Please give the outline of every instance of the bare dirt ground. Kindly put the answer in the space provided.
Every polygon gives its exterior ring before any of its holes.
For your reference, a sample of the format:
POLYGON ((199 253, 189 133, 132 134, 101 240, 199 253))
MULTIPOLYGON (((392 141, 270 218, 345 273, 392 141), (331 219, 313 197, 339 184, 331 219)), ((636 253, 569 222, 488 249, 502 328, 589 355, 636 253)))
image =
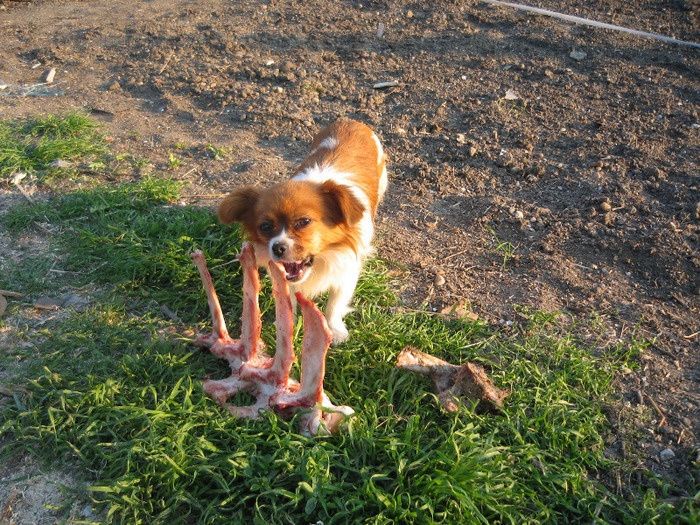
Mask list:
MULTIPOLYGON (((653 342, 642 356, 639 369, 619 377, 620 403, 611 403, 609 452, 631 462, 640 475, 609 481, 612 488, 625 492, 643 486, 647 470, 667 475, 680 487, 689 488, 698 479, 700 299, 700 49, 567 22, 471 0, 358 0, 288 2, 277 0, 34 1, 0 1, 0 111, 3 118, 87 108, 102 123, 115 151, 150 159, 152 169, 191 181, 187 205, 214 206, 222 194, 243 183, 281 181, 304 155, 316 130, 341 116, 366 122, 380 135, 390 155, 390 189, 378 215, 378 255, 408 269, 402 297, 409 305, 436 310, 466 302, 477 315, 506 330, 520 323, 517 305, 570 314, 576 319, 596 318, 608 328, 600 346, 641 337, 653 342), (47 69, 57 68, 53 84, 37 86, 47 69), (377 82, 397 81, 396 87, 373 89, 377 82)), ((529 0, 530 5, 700 43, 700 3, 696 0, 592 0, 529 0)), ((5 199, 22 199, 13 186, 0 186, 5 199)))

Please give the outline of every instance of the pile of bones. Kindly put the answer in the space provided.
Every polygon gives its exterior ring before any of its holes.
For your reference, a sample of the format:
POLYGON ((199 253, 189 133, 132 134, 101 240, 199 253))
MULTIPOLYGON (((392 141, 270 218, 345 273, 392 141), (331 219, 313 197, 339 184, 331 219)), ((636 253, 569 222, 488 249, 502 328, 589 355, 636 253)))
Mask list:
POLYGON ((272 283, 276 314, 276 350, 273 358, 263 352, 264 344, 260 338, 262 323, 258 299, 261 287, 253 246, 243 242, 241 253, 237 255, 243 274, 243 305, 241 338, 234 341, 228 333, 219 301, 202 252, 198 250, 191 254, 203 282, 212 318, 212 333, 198 336, 195 342, 197 346, 209 348, 214 355, 229 362, 232 373, 230 377, 219 380, 205 380, 203 384, 205 392, 237 417, 258 418, 261 410, 272 409, 282 418, 289 419, 299 411, 300 434, 312 436, 337 432, 347 416, 355 412, 350 407, 333 405, 323 389, 326 356, 332 337, 324 317, 314 303, 297 291, 295 295, 302 314, 304 331, 301 355, 301 372, 299 382, 289 377, 295 354, 293 346, 294 319, 291 300, 284 269, 279 263, 269 262, 268 270, 272 283), (226 401, 240 391, 247 391, 256 398, 256 402, 248 406, 235 406, 226 401))

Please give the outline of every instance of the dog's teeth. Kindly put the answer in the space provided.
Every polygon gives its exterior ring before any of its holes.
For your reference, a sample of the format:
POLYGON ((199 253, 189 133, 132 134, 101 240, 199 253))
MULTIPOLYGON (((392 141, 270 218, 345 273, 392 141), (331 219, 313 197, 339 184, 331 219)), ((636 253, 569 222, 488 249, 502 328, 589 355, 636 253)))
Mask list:
POLYGON ((287 280, 294 280, 299 278, 303 270, 303 263, 297 262, 289 263, 285 262, 283 264, 286 272, 287 280))

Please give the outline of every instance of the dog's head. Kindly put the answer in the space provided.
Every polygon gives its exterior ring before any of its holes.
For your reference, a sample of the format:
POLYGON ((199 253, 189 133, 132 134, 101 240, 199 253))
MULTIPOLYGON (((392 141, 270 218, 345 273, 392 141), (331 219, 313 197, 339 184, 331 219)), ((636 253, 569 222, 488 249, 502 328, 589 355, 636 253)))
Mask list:
POLYGON ((240 222, 246 235, 255 245, 259 264, 264 264, 270 259, 281 262, 285 268, 288 281, 298 283, 304 281, 312 270, 315 257, 322 256, 325 251, 341 248, 356 250, 358 234, 357 227, 365 211, 365 207, 349 187, 330 181, 321 183, 290 180, 265 189, 254 186, 243 187, 234 191, 223 199, 218 208, 218 217, 223 224, 240 222))

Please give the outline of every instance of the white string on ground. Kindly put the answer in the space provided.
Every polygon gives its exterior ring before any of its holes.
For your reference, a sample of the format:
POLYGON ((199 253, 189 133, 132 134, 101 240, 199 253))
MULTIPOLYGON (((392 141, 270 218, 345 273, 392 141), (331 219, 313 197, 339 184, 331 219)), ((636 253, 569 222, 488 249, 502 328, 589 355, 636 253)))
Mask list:
POLYGON ((625 32, 636 35, 661 40, 666 42, 700 48, 700 44, 681 40, 657 34, 632 29, 616 25, 600 22, 590 19, 565 14, 549 10, 516 3, 506 2, 498 0, 479 0, 485 3, 518 9, 551 17, 570 22, 591 26, 625 32))

